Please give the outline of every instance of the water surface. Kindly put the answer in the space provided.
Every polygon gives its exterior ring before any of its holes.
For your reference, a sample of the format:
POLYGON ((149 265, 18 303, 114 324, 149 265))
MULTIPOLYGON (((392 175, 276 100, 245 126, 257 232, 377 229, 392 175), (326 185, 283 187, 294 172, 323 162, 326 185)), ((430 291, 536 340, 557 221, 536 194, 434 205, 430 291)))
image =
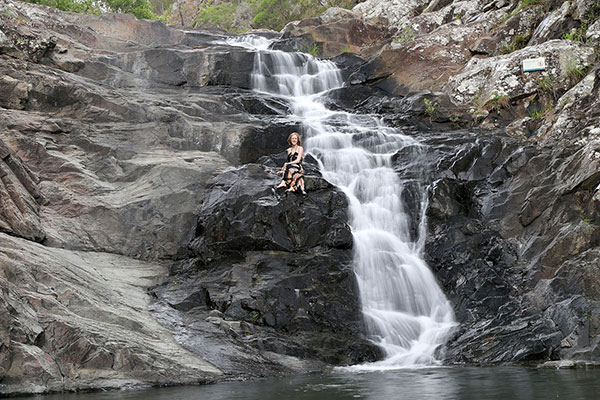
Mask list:
POLYGON ((58 400, 200 400, 215 400, 219 399, 236 400, 329 400, 356 399, 381 400, 400 399, 414 400, 425 399, 495 400, 532 399, 600 399, 600 369, 583 370, 579 369, 532 369, 512 367, 478 368, 471 367, 463 368, 431 368, 360 373, 338 372, 328 375, 306 376, 264 381, 223 383, 205 386, 191 386, 141 390, 78 394, 69 394, 29 397, 29 399, 58 400))

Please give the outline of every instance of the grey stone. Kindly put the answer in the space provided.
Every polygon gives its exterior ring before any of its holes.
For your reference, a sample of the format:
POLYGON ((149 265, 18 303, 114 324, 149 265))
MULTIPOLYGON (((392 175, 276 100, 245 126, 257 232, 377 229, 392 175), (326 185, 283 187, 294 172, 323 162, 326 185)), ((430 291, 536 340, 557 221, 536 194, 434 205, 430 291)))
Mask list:
POLYGON ((10 42, 8 38, 1 29, 0 31, 0 47, 2 47, 7 46, 10 42))
POLYGON ((587 28, 586 35, 587 40, 593 44, 595 46, 600 46, 600 19, 587 28))

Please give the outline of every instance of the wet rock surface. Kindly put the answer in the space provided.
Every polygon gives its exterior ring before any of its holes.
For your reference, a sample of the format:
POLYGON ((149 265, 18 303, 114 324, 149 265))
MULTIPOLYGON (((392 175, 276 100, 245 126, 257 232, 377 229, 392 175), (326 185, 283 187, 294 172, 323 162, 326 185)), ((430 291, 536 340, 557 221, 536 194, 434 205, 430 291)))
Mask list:
POLYGON ((450 152, 440 158, 443 169, 437 171, 431 188, 428 215, 429 233, 426 251, 428 261, 455 307, 457 318, 461 325, 448 345, 447 359, 454 362, 483 363, 569 359, 594 360, 598 351, 596 335, 598 298, 594 291, 598 284, 597 272, 598 218, 596 143, 569 149, 523 147, 521 143, 506 137, 479 135, 475 137, 466 133, 457 153, 450 152))
MULTIPOLYGON (((172 267, 170 279, 154 291, 161 302, 200 322, 207 321, 245 345, 264 351, 305 359, 315 359, 329 364, 344 365, 375 360, 381 356, 379 350, 364 338, 356 282, 352 267, 352 238, 346 215, 347 202, 345 196, 320 177, 315 164, 305 164, 307 196, 272 189, 281 180, 274 174, 283 160, 275 162, 272 158, 262 159, 262 164, 251 164, 224 172, 212 181, 211 189, 200 210, 194 236, 185 252, 185 256, 172 267)), ((192 331, 187 334, 194 340, 192 331)))

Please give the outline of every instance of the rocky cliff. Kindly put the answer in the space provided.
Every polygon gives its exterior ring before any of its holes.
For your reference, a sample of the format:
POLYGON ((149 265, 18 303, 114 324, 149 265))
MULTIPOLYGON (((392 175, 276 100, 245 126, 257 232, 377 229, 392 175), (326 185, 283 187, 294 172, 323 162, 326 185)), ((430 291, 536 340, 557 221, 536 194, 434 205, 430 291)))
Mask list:
MULTIPOLYGON (((126 15, 76 15, 12 1, 0 2, 0 287, 0 394, 200 382, 323 369, 327 363, 348 363, 379 356, 363 338, 354 277, 350 269, 352 239, 345 221, 345 198, 314 172, 313 195, 306 199, 274 196, 270 191, 279 179, 275 175, 256 172, 260 165, 244 167, 233 174, 227 170, 280 151, 295 125, 284 119, 287 107, 279 100, 258 96, 248 90, 253 53, 212 43, 222 38, 200 32, 170 29, 158 22, 142 21, 126 15), (208 219, 216 211, 201 203, 215 196, 222 181, 242 190, 212 205, 221 209, 248 202, 265 213, 270 203, 280 214, 243 246, 259 283, 240 279, 236 296, 229 297, 239 273, 253 275, 240 266, 241 249, 229 258, 229 244, 214 245, 227 230, 216 231, 202 243, 187 246, 194 232, 199 232, 198 211, 208 219), (223 257, 219 264, 204 262, 210 271, 229 265, 214 274, 233 274, 228 282, 209 275, 205 297, 211 301, 202 303, 203 282, 167 278, 169 271, 193 271, 197 266, 185 261, 202 253, 202 246, 210 246, 223 257), (297 231, 285 232, 286 219, 299 218, 297 231), (310 236, 303 224, 309 220, 320 236, 310 236), (275 238, 260 239, 270 229, 279 230, 275 238), (340 307, 324 307, 324 302, 333 299, 340 307), (243 318, 248 322, 235 325, 233 318, 243 318)), ((208 229, 220 225, 207 219, 208 229)), ((258 224, 253 213, 247 223, 258 224)))
MULTIPOLYGON (((350 11, 331 9, 319 19, 289 24, 284 31, 285 44, 314 40, 325 53, 347 66, 350 87, 339 93, 334 103, 339 107, 383 114, 388 123, 405 129, 407 124, 421 126, 420 138, 430 150, 427 259, 454 305, 460 325, 448 347, 448 361, 472 363, 569 360, 599 362, 600 303, 598 254, 600 183, 599 165, 600 143, 598 36, 600 9, 597 2, 583 0, 570 2, 536 1, 403 1, 367 0, 350 11), (354 39, 352 34, 321 36, 334 22, 352 30, 358 20, 366 26, 387 26, 389 39, 380 38, 367 44, 354 39), (522 60, 543 57, 547 66, 543 71, 523 72, 522 60), (353 57, 339 48, 361 47, 353 57)), ((400 152, 396 160, 398 173, 406 173, 400 152)))
MULTIPOLYGON (((201 31, 177 29, 123 15, 76 15, 9 0, 0 0, 0 389, 2 394, 197 382, 322 370, 328 365, 376 360, 381 354, 364 339, 355 279, 351 270, 352 240, 347 222, 345 197, 310 167, 308 197, 272 192, 282 147, 296 123, 285 118, 288 111, 285 102, 249 91, 253 53, 214 42, 220 38, 201 31)), ((447 346, 447 362, 489 363, 513 361, 599 361, 600 303, 599 245, 600 73, 597 61, 599 12, 596 1, 551 2, 369 0, 352 10, 329 9, 322 17, 289 24, 274 47, 297 50, 310 42, 345 68, 348 86, 331 96, 329 107, 382 115, 387 124, 399 127, 426 144, 427 175, 404 164, 402 150, 394 157, 398 173, 424 177, 429 188, 427 260, 453 304, 460 326, 447 346), (545 57, 547 70, 527 74, 520 68, 523 58, 545 57)), ((406 191, 407 208, 417 209, 416 196, 406 191)))

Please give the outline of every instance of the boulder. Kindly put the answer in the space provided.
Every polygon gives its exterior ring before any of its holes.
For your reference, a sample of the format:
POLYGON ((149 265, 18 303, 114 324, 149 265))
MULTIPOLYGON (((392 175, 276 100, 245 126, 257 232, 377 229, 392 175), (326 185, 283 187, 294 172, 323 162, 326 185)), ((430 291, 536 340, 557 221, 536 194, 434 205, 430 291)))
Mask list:
POLYGON ((132 385, 159 385, 169 383, 194 383, 210 381, 221 376, 222 372, 202 359, 181 348, 168 331, 154 319, 148 306, 151 300, 146 288, 155 284, 165 272, 162 266, 104 253, 78 252, 52 248, 0 233, 0 380, 0 395, 5 396, 18 393, 42 393, 70 390, 115 389, 132 385))
POLYGON ((355 278, 352 268, 352 237, 347 222, 345 196, 321 178, 315 164, 305 163, 307 195, 287 194, 272 189, 281 180, 275 173, 283 160, 282 156, 275 159, 262 159, 262 164, 251 164, 224 172, 212 181, 212 190, 202 204, 194 236, 187 249, 183 251, 185 258, 174 265, 168 282, 154 290, 159 299, 174 308, 187 313, 186 319, 191 321, 206 320, 223 328, 241 342, 261 350, 338 365, 345 365, 374 360, 381 356, 378 349, 365 339, 355 278), (222 319, 216 320, 210 315, 217 309, 222 319))
POLYGON ((574 143, 583 144, 600 140, 600 127, 597 122, 600 103, 598 93, 598 83, 600 79, 600 69, 595 68, 578 83, 560 97, 553 111, 545 117, 539 129, 535 132, 537 140, 547 145, 574 143))
POLYGON ((569 89, 573 84, 573 71, 586 70, 595 60, 594 50, 590 47, 566 40, 553 40, 540 45, 527 47, 506 55, 487 58, 473 58, 465 65, 463 70, 450 78, 445 86, 446 90, 456 104, 473 106, 473 110, 498 101, 503 98, 511 100, 523 99, 536 93, 540 90, 544 82, 548 81, 551 89, 556 91, 569 89), (537 72, 522 72, 522 60, 537 57, 544 57, 546 62, 546 70, 537 72))
POLYGON ((389 26, 400 26, 405 24, 409 19, 422 13, 426 8, 431 0, 367 0, 356 5, 352 10, 366 19, 375 18, 381 18, 387 20, 389 26))
POLYGON ((563 4, 558 8, 547 14, 537 27, 533 33, 530 42, 529 40, 529 45, 536 45, 554 39, 560 39, 563 34, 569 31, 575 26, 575 22, 570 18, 571 8, 571 4, 568 2, 563 2, 563 4))
POLYGON ((426 245, 426 258, 453 304, 460 327, 448 344, 447 358, 452 361, 493 363, 502 362, 540 362, 559 359, 594 360, 598 350, 598 341, 590 332, 590 326, 597 327, 597 300, 596 245, 600 233, 597 208, 600 179, 598 172, 598 142, 581 140, 577 145, 568 139, 559 146, 521 147, 520 138, 503 137, 497 133, 493 136, 479 134, 475 142, 465 134, 441 139, 437 136, 423 135, 424 140, 439 157, 431 174, 432 184, 428 212, 429 234, 426 245))
POLYGON ((408 41, 403 39, 389 44, 366 64, 365 68, 371 70, 370 77, 387 76, 387 78, 376 85, 392 95, 406 95, 412 92, 428 89, 432 90, 439 89, 449 78, 457 73, 467 63, 471 56, 468 50, 471 43, 486 29, 484 23, 470 26, 447 24, 428 34, 414 38, 407 37, 408 41))
POLYGON ((330 9, 321 16, 287 24, 282 31, 283 35, 279 41, 273 44, 273 49, 282 49, 288 51, 307 51, 315 45, 318 50, 318 55, 322 57, 332 57, 345 52, 356 52, 374 45, 379 48, 382 42, 391 36, 391 32, 385 27, 370 21, 364 21, 350 11, 341 9, 330 9))
POLYGON ((586 39, 596 47, 600 46, 600 19, 599 19, 590 26, 588 28, 586 32, 586 39))
MULTIPOLYGON (((488 34, 477 41, 470 49, 473 54, 495 55, 502 54, 507 54, 527 46, 534 31, 544 17, 543 9, 537 8, 527 8, 522 11, 514 15, 504 22, 493 28, 488 34)), ((495 13, 499 16, 501 14, 495 13)))

